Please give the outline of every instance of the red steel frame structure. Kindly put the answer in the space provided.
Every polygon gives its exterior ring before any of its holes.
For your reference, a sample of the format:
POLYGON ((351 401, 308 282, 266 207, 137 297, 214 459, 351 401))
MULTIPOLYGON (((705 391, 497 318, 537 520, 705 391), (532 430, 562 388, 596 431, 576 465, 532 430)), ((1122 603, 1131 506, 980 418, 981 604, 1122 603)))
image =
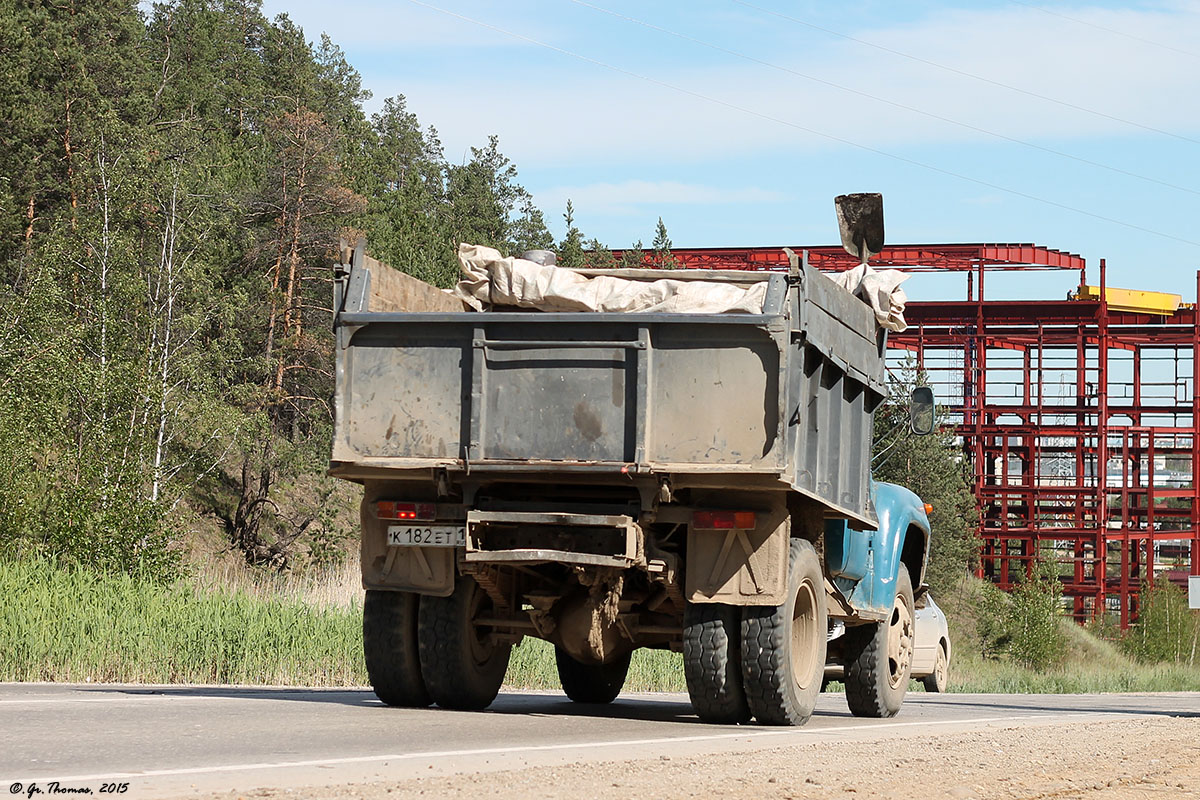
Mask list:
MULTIPOLYGON (((1171 316, 1110 310, 1105 300, 987 300, 985 294, 986 277, 999 271, 1078 271, 1080 284, 1086 283, 1086 263, 1080 256, 1030 244, 893 245, 871 260, 874 267, 919 272, 965 272, 967 288, 964 301, 911 302, 905 312, 910 328, 888 338, 892 364, 910 360, 935 387, 969 459, 980 516, 981 573, 1007 590, 1032 571, 1036 558, 1055 558, 1073 616, 1082 622, 1111 611, 1124 628, 1137 616, 1140 592, 1158 576, 1180 581, 1200 573, 1200 486, 1193 478, 1200 470, 1200 318, 1195 307, 1183 306, 1171 316)), ((788 262, 782 247, 675 249, 671 254, 681 268, 786 270, 788 262)), ((840 247, 792 247, 820 269, 839 272, 856 264, 840 247)), ((1102 299, 1107 278, 1103 259, 1098 273, 1102 299)), ((644 254, 645 265, 654 266, 654 254, 644 254)))

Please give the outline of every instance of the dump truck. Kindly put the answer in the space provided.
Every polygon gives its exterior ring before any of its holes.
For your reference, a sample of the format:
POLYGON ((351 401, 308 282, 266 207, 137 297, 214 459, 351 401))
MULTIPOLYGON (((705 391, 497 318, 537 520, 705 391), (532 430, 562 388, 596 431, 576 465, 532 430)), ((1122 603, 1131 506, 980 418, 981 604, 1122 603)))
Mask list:
MULTIPOLYGON (((512 648, 528 635, 552 643, 563 691, 577 703, 610 703, 621 691, 635 648, 681 651, 688 693, 698 717, 710 723, 804 724, 813 713, 827 662, 842 664, 851 712, 881 718, 898 712, 910 678, 915 596, 922 590, 931 529, 922 501, 905 488, 871 481, 873 413, 884 398, 885 333, 871 307, 790 251, 788 272, 626 269, 568 270, 484 252, 509 272, 464 277, 457 296, 432 288, 367 256, 361 243, 343 250, 335 285, 336 415, 330 474, 360 484, 365 661, 377 698, 393 706, 483 709, 498 696, 512 648), (709 300, 721 294, 734 299, 716 312, 709 300), (570 283, 566 301, 551 290, 570 283)), ((865 261, 882 240, 869 215, 843 214, 851 199, 838 198, 844 242, 865 261)), ((913 417, 932 427, 932 397, 921 395, 913 417)))

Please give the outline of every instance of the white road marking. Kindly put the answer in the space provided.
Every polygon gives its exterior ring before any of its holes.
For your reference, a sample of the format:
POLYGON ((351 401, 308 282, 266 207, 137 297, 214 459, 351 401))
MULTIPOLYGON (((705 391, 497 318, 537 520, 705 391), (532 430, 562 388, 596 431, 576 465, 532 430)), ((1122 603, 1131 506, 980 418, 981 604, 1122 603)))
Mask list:
POLYGON ((73 782, 240 772, 259 770, 330 766, 348 764, 493 755, 503 755, 583 749, 675 744, 744 739, 748 741, 776 737, 791 737, 800 738, 835 734, 852 731, 870 731, 896 728, 950 725, 978 725, 989 723, 1053 718, 1057 721, 1075 718, 1096 719, 1097 713, 1058 714, 1048 713, 960 720, 918 721, 882 723, 867 723, 851 726, 820 729, 793 728, 761 731, 619 740, 435 751, 280 762, 267 762, 81 775, 41 777, 17 779, 26 783, 73 782))
POLYGON ((9 705, 49 705, 73 703, 110 703, 134 700, 156 699, 161 700, 201 700, 205 701, 214 700, 245 700, 245 697, 193 697, 178 695, 156 695, 147 694, 141 695, 71 698, 43 698, 0 700, 0 706, 9 705))
MULTIPOLYGON (((293 702, 295 695, 312 694, 307 690, 298 690, 292 694, 270 693, 256 693, 251 690, 248 694, 236 695, 214 695, 192 694, 175 692, 133 691, 114 693, 107 693, 103 696, 77 697, 44 697, 5 699, 0 700, 0 707, 7 705, 49 705, 71 703, 108 703, 146 700, 192 701, 194 702, 223 701, 270 700, 293 702)), ((329 693, 356 693, 356 690, 336 690, 329 693)))

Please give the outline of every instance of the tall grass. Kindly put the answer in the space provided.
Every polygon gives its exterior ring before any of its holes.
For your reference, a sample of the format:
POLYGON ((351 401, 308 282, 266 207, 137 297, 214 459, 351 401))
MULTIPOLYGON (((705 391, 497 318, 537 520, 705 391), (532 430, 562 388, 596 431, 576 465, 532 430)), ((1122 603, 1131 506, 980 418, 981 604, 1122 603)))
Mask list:
MULTIPOLYGON (((121 574, 102 574, 42 561, 0 562, 0 675, 3 681, 40 681, 162 683, 222 683, 333 686, 362 686, 368 683, 362 656, 361 596, 357 565, 302 579, 274 576, 251 576, 239 571, 204 573, 192 582, 180 582, 167 586, 121 574)), ((539 640, 526 639, 513 652, 505 684, 519 688, 558 689, 552 646, 539 640)), ((654 650, 635 653, 626 687, 632 691, 683 690, 682 666, 679 655, 654 650)))
POLYGON ((950 691, 1000 693, 1071 693, 1200 691, 1200 666, 1172 659, 1160 661, 1140 660, 1128 652, 1129 637, 1144 635, 1141 629, 1122 634, 1114 628, 1107 631, 1111 639, 1097 635, 1104 626, 1085 628, 1060 615, 1012 599, 987 582, 966 577, 937 598, 948 619, 954 656, 951 666, 950 691), (996 631, 1007 626, 1010 631, 1025 613, 1037 613, 1052 630, 1043 627, 1037 636, 1053 643, 1053 650, 1040 668, 1029 667, 1028 660, 1006 648, 996 631))
MULTIPOLYGON (((222 683, 361 687, 367 683, 362 654, 361 591, 355 566, 306 578, 209 573, 169 585, 121 574, 103 574, 44 561, 0 562, 0 680, 157 683, 222 683)), ((950 690, 956 692, 1047 692, 1200 691, 1200 669, 1182 664, 1149 664, 1136 661, 1116 646, 1067 621, 1060 620, 1066 649, 1061 664, 1048 669, 1031 670, 1011 660, 984 657, 974 627, 985 608, 968 584, 940 599, 952 622, 954 645, 950 690)), ((513 688, 558 689, 552 645, 528 637, 513 651, 505 684, 513 688)), ((684 691, 681 656, 671 652, 642 650, 634 654, 625 688, 630 691, 684 691)))
POLYGON ((973 693, 1092 693, 1200 691, 1200 670, 1181 664, 1140 664, 1129 662, 1118 668, 1102 665, 1070 664, 1043 671, 1031 670, 1014 663, 966 658, 952 666, 950 691, 973 693))
POLYGON ((122 574, 102 574, 40 561, 0 562, 0 653, 0 680, 92 681, 150 683, 223 683, 332 685, 363 684, 366 679, 361 652, 361 613, 357 608, 319 607, 295 598, 263 598, 238 590, 203 588, 180 582, 167 586, 122 574))
POLYGON ((264 600, 293 600, 323 608, 334 607, 361 607, 363 596, 360 568, 358 559, 348 558, 340 563, 300 573, 265 571, 234 563, 204 563, 197 566, 192 574, 191 582, 206 591, 233 592, 264 600))

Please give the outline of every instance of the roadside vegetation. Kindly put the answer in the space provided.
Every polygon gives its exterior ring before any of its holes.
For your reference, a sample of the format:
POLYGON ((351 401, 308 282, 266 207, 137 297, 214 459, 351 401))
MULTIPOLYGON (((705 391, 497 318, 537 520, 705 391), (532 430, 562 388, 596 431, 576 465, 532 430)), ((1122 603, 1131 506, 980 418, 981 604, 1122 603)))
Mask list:
POLYGON ((7 600, 0 608, 0 680, 36 681, 322 685, 362 684, 366 678, 361 655, 360 610, 354 607, 320 606, 295 596, 261 597, 242 589, 206 588, 182 580, 169 585, 135 574, 105 573, 38 560, 0 563, 0 588, 7 600))
MULTIPOLYGON (((0 563, 0 643, 0 681, 216 683, 330 686, 364 686, 367 682, 362 654, 360 590, 353 565, 305 576, 216 572, 165 583, 145 576, 99 571, 33 559, 0 563)), ((1160 612, 1158 603, 1179 610, 1178 589, 1156 589, 1147 601, 1147 618, 1164 618, 1178 649, 1158 656, 1138 653, 1144 638, 1159 642, 1165 638, 1142 626, 1111 642, 1057 615, 1052 621, 1061 646, 1050 663, 1033 668, 1012 648, 1019 606, 984 582, 966 577, 939 596, 950 622, 955 654, 951 672, 950 692, 1200 691, 1200 665, 1190 657, 1200 626, 1192 613, 1176 617, 1160 612)), ((665 651, 640 651, 634 657, 625 688, 630 691, 684 691, 681 656, 665 651)), ((510 687, 553 690, 559 688, 551 646, 528 638, 513 653, 506 682, 510 687)))
POLYGON ((1080 626, 1061 613, 1056 580, 1031 581, 1009 596, 989 583, 966 576, 937 599, 947 616, 954 652, 949 690, 959 692, 1099 693, 1108 692, 1200 691, 1200 663, 1180 646, 1178 659, 1174 653, 1146 653, 1141 646, 1143 640, 1159 641, 1169 636, 1190 646, 1200 632, 1200 613, 1187 612, 1173 622, 1185 622, 1170 634, 1154 621, 1162 602, 1174 603, 1181 594, 1177 587, 1163 581, 1144 597, 1143 618, 1123 635, 1113 624, 1080 626))
MULTIPOLYGON (((67 566, 47 560, 0 561, 0 638, 0 681, 128 682, 133 683, 215 683, 323 686, 362 686, 368 683, 362 653, 362 611, 356 571, 347 569, 302 577, 264 576, 260 579, 197 577, 165 584, 151 577, 67 566)), ((514 651, 507 683, 511 686, 548 689, 558 687, 552 648, 542 641, 527 639, 514 651)), ((683 690, 682 664, 676 654, 645 651, 636 654, 626 686, 631 691, 683 690)))

